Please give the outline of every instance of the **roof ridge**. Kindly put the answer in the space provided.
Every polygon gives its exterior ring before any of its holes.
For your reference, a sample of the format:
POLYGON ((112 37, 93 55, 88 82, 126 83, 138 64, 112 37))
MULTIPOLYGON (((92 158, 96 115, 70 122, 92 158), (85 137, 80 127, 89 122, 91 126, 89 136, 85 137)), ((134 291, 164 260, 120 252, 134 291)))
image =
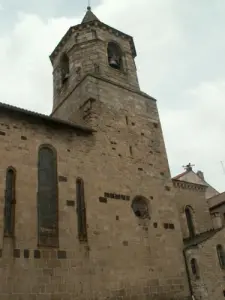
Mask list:
POLYGON ((174 179, 178 179, 189 172, 191 171, 185 171, 171 178, 174 179))

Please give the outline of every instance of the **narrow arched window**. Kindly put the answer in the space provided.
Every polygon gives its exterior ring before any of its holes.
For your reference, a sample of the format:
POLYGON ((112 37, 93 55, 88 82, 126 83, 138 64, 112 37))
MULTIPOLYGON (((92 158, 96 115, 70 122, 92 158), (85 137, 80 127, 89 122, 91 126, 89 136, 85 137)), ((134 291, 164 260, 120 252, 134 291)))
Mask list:
POLYGON ((197 262, 198 261, 194 258, 192 258, 190 264, 191 264, 191 268, 193 276, 197 279, 199 278, 199 270, 197 262))
POLYGON ((145 197, 141 196, 136 196, 133 200, 131 206, 133 211, 136 216, 137 217, 143 219, 150 218, 149 213, 148 205, 147 200, 145 197))
POLYGON ((187 222, 188 229, 189 231, 189 236, 192 237, 195 235, 195 231, 193 219, 193 213, 191 207, 186 207, 185 209, 185 213, 187 222))
POLYGON ((16 173, 14 168, 11 167, 7 169, 6 174, 6 179, 5 194, 5 198, 4 217, 4 235, 7 236, 12 236, 14 235, 15 227, 15 202, 16 204, 15 197, 15 193, 16 177, 16 173))
POLYGON ((121 49, 118 44, 113 42, 109 42, 108 45, 108 50, 107 48, 108 56, 108 62, 110 66, 111 67, 120 70, 122 70, 123 66, 122 65, 122 53, 121 49))
POLYGON ((222 245, 217 245, 216 250, 217 248, 217 253, 220 265, 220 266, 223 270, 225 267, 225 254, 224 249, 222 245))
POLYGON ((54 148, 49 146, 43 146, 39 147, 38 160, 38 193, 37 197, 38 207, 38 244, 42 246, 47 246, 58 247, 58 192, 57 169, 57 161, 56 152, 54 148))
POLYGON ((67 54, 65 53, 63 53, 60 59, 60 66, 61 78, 63 84, 68 78, 69 76, 69 58, 67 54))
POLYGON ((86 210, 84 192, 84 183, 82 179, 80 178, 79 177, 76 181, 76 191, 77 209, 77 216, 78 224, 77 222, 78 230, 78 237, 80 241, 87 241, 87 233, 86 214, 86 210))

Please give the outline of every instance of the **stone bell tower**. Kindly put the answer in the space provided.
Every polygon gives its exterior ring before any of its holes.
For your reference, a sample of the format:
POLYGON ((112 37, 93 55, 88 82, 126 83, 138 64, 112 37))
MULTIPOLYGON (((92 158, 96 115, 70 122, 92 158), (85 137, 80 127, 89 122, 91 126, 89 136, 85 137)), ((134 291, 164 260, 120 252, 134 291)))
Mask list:
MULTIPOLYGON (((128 299, 128 295, 135 295, 137 299, 166 299, 172 299, 183 300, 188 294, 184 260, 182 252, 183 245, 178 213, 173 198, 173 189, 158 111, 155 99, 141 91, 139 86, 135 63, 136 51, 132 37, 101 22, 88 7, 86 14, 81 24, 71 27, 62 39, 50 57, 53 66, 54 98, 52 117, 88 126, 95 129, 93 136, 81 141, 89 148, 82 155, 82 169, 85 173, 88 219, 89 227, 96 223, 99 233, 98 239, 91 235, 90 248, 93 252, 91 257, 95 263, 93 283, 107 283, 102 287, 102 291, 119 281, 121 286, 122 299, 128 299), (176 280, 177 285, 171 289, 171 283, 176 280), (105 266, 100 272, 99 266, 105 266), (155 292, 149 288, 155 288, 155 292), (120 235, 122 240, 118 241, 120 235), (100 253, 99 257, 94 255, 100 253)), ((79 151, 74 148, 74 156, 79 151)), ((113 295, 107 299, 115 299, 113 295)))
POLYGON ((101 22, 93 13, 89 6, 81 24, 71 27, 64 36, 53 52, 50 57, 53 67, 53 107, 52 116, 76 122, 83 121, 82 111, 81 107, 86 105, 86 101, 94 96, 93 93, 100 93, 95 89, 98 89, 97 82, 100 80, 128 89, 140 91, 134 59, 136 55, 135 45, 132 37, 117 30, 101 22))

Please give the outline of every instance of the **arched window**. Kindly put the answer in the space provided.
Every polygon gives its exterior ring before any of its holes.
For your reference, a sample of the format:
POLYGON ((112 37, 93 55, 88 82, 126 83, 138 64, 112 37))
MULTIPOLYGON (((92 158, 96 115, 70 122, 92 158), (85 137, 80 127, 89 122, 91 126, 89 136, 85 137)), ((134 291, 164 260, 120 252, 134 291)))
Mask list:
POLYGON ((69 58, 67 54, 65 53, 63 53, 60 59, 60 64, 61 78, 63 84, 68 78, 69 76, 69 58))
POLYGON ((6 178, 5 197, 4 217, 4 235, 7 236, 12 236, 14 235, 15 225, 15 193, 16 175, 15 168, 9 167, 6 172, 6 178))
POLYGON ((140 196, 136 196, 133 200, 131 206, 134 213, 138 218, 142 218, 143 219, 151 217, 149 216, 148 203, 147 204, 148 200, 144 197, 140 196))
POLYGON ((80 178, 79 177, 76 181, 76 193, 77 207, 77 211, 78 229, 78 237, 80 241, 87 241, 87 233, 86 214, 86 210, 84 192, 84 183, 82 179, 80 178))
POLYGON ((187 206, 185 209, 185 212, 187 223, 188 228, 189 232, 189 236, 192 237, 195 235, 195 230, 193 220, 193 212, 191 207, 187 206))
POLYGON ((54 148, 49 146, 44 145, 39 148, 38 159, 38 192, 37 196, 38 208, 38 245, 58 247, 58 191, 57 168, 57 161, 56 152, 54 148))
POLYGON ((222 245, 217 245, 216 250, 217 248, 217 253, 220 265, 223 270, 225 267, 225 254, 224 249, 222 245))
POLYGON ((199 270, 197 262, 198 261, 194 258, 192 258, 190 263, 191 265, 192 274, 194 275, 197 280, 199 277, 199 270))
POLYGON ((113 42, 109 42, 108 45, 108 50, 107 48, 108 54, 108 62, 111 67, 120 70, 122 70, 123 66, 122 65, 122 53, 121 49, 118 44, 117 44, 113 42))

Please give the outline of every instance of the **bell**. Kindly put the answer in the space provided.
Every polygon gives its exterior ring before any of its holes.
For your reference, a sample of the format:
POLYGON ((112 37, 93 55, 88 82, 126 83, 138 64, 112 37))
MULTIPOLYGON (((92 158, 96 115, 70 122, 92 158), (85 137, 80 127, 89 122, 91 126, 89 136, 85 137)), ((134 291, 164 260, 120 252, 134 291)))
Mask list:
POLYGON ((109 65, 112 67, 117 68, 119 67, 119 65, 115 58, 113 57, 111 57, 109 61, 109 65))

